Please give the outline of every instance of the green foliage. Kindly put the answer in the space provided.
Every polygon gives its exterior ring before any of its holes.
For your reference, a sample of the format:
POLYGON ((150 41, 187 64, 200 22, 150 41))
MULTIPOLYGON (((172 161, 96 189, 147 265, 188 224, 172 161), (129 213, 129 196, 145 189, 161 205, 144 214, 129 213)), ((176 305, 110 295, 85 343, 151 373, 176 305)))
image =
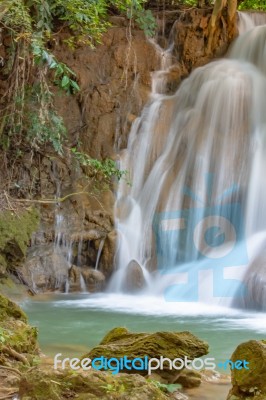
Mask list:
MULTIPOLYGON (((26 144, 29 148, 38 149, 47 143, 51 144, 56 152, 62 154, 62 143, 66 134, 62 119, 56 113, 53 106, 53 96, 49 86, 51 80, 59 88, 69 94, 76 94, 80 89, 74 72, 65 64, 57 60, 48 48, 48 41, 57 33, 58 21, 62 21, 59 29, 66 28, 70 35, 66 40, 71 47, 84 42, 93 46, 100 41, 102 35, 110 25, 108 21, 108 11, 110 7, 132 19, 143 29, 148 36, 153 36, 155 29, 155 21, 151 12, 144 9, 145 0, 3 0, 0 6, 0 25, 3 21, 4 28, 9 30, 11 39, 10 56, 4 71, 6 78, 9 82, 9 88, 3 100, 8 104, 0 120, 0 144, 6 151, 20 143, 26 144), (33 64, 38 70, 38 78, 34 83, 30 82, 33 64)), ((106 179, 112 174, 119 176, 109 159, 102 166, 90 164, 91 168, 100 171, 106 179)))
POLYGON ((51 8, 53 15, 62 21, 64 21, 74 34, 68 41, 69 45, 74 45, 76 43, 87 43, 91 44, 99 42, 102 34, 106 30, 109 25, 106 19, 107 15, 107 2, 104 0, 92 1, 84 0, 54 0, 52 3, 51 8))
POLYGON ((182 385, 178 384, 165 384, 161 383, 158 381, 150 379, 147 380, 151 382, 151 383, 159 389, 164 392, 173 393, 178 390, 182 388, 182 385))
POLYGON ((48 111, 46 118, 42 118, 39 112, 32 112, 28 113, 27 117, 27 121, 29 125, 27 132, 27 140, 31 143, 33 148, 38 148, 42 145, 46 143, 51 143, 54 149, 57 153, 62 155, 63 153, 62 145, 64 137, 66 137, 66 129, 63 122, 62 117, 58 116, 52 109, 48 111))
POLYGON ((239 9, 240 10, 251 10, 266 11, 266 4, 265 0, 245 0, 240 4, 239 9))
POLYGON ((102 385, 101 388, 103 388, 106 392, 108 394, 116 393, 118 394, 122 394, 126 392, 126 388, 124 384, 119 384, 121 383, 114 381, 116 382, 110 383, 105 384, 107 385, 102 385))
POLYGON ((6 25, 11 28, 15 32, 28 32, 28 33, 32 32, 32 20, 29 9, 24 1, 20 0, 4 0, 2 5, 4 8, 3 20, 6 25))
POLYGON ((47 64, 50 70, 54 70, 54 77, 53 82, 59 87, 65 91, 69 94, 73 94, 77 93, 80 89, 78 83, 73 79, 77 75, 65 64, 58 61, 57 60, 54 55, 47 51, 43 46, 42 42, 38 38, 34 38, 31 43, 32 47, 32 53, 34 57, 35 64, 41 66, 47 64))
POLYGON ((146 10, 144 13, 142 10, 136 10, 135 14, 135 18, 138 25, 145 33, 146 36, 151 37, 153 36, 156 29, 156 23, 152 13, 150 10, 146 10))
POLYGON ((116 165, 115 161, 110 159, 106 159, 102 161, 95 159, 91 158, 86 154, 82 152, 78 152, 76 148, 72 148, 72 153, 75 158, 81 166, 89 168, 89 174, 94 176, 98 174, 103 177, 105 181, 110 182, 112 178, 116 178, 119 180, 127 175, 127 171, 119 170, 116 165))

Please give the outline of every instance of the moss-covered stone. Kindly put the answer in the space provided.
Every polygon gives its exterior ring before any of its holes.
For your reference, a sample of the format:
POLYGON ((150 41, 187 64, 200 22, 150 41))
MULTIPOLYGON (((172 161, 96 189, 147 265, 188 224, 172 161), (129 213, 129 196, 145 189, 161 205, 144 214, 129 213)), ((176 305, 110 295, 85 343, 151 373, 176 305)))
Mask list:
POLYGON ((30 363, 38 352, 37 337, 37 329, 28 325, 27 322, 27 318, 24 312, 12 301, 1 295, 0 296, 0 358, 3 364, 8 364, 13 361, 15 362, 30 363))
MULTIPOLYGON (((130 360, 137 358, 144 358, 146 355, 149 358, 157 358, 164 357, 173 360, 177 358, 184 359, 186 355, 190 360, 208 354, 208 344, 195 336, 189 332, 167 332, 145 333, 131 333, 125 328, 118 327, 110 331, 104 338, 101 343, 90 351, 84 358, 88 357, 91 359, 103 356, 107 358, 115 357, 120 358, 126 356, 130 360)), ((157 373, 172 380, 172 376, 177 375, 177 370, 169 371, 169 363, 166 362, 163 370, 157 370, 157 373)), ((148 371, 138 371, 135 372, 146 375, 148 371)), ((129 372, 125 368, 124 372, 129 372)))
POLYGON ((232 383, 233 387, 228 396, 228 400, 244 400, 248 399, 261 400, 266 400, 266 340, 259 341, 251 340, 241 344, 237 347, 232 356, 231 359, 234 363, 238 360, 245 360, 249 363, 248 366, 249 369, 244 368, 240 369, 235 368, 231 369, 232 383))
POLYGON ((96 399, 109 400, 121 399, 122 400, 166 400, 168 397, 153 384, 149 382, 139 375, 133 375, 121 374, 114 376, 106 372, 92 371, 85 373, 74 373, 70 371, 56 372, 45 372, 39 369, 36 369, 24 375, 20 383, 19 394, 23 400, 59 400, 73 398, 80 400, 92 400, 96 399))
POLYGON ((29 241, 32 234, 37 229, 39 222, 39 215, 37 210, 31 207, 30 209, 16 214, 10 211, 7 211, 0 214, 0 273, 2 277, 9 263, 18 262, 22 260, 25 257, 29 241))
POLYGON ((27 319, 26 315, 17 304, 0 294, 0 321, 1 325, 7 322, 7 320, 11 318, 14 319, 20 320, 26 323, 27 319))

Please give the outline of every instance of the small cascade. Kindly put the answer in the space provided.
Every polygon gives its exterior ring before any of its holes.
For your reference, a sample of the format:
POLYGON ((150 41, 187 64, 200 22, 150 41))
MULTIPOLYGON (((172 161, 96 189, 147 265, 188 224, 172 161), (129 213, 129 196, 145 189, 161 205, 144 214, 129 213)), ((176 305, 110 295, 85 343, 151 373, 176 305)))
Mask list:
POLYGON ((227 305, 236 295, 244 296, 246 287, 242 283, 252 255, 252 236, 261 231, 266 231, 266 196, 263 191, 266 185, 264 177, 266 153, 266 69, 266 26, 254 26, 262 21, 253 15, 244 16, 240 13, 240 29, 243 33, 234 42, 226 59, 216 61, 194 70, 172 97, 164 94, 161 70, 153 75, 151 101, 144 109, 140 118, 135 120, 130 133, 127 150, 123 152, 120 162, 121 168, 129 171, 131 187, 121 182, 118 189, 116 207, 116 225, 119 236, 116 261, 117 268, 110 285, 110 291, 126 291, 128 274, 134 270, 134 277, 142 270, 147 293, 164 293, 169 301, 217 301, 227 305))
POLYGON ((238 12, 238 16, 239 20, 238 26, 239 34, 241 35, 256 26, 265 25, 266 23, 266 14, 262 12, 238 12))
POLYGON ((65 289, 64 291, 67 295, 69 292, 69 288, 70 286, 69 281, 69 280, 68 277, 65 283, 65 289))
POLYGON ((86 283, 83 277, 82 273, 80 273, 80 289, 82 293, 86 293, 88 292, 86 283))
POLYGON ((258 68, 263 74, 266 74, 266 48, 265 44, 266 40, 266 18, 265 20, 265 25, 254 27, 241 35, 232 45, 230 49, 228 54, 230 58, 244 62, 248 62, 252 64, 258 68))
POLYGON ((97 257, 95 266, 95 270, 98 270, 99 263, 102 252, 104 246, 105 240, 105 238, 101 239, 97 255, 97 257))
POLYGON ((82 265, 82 255, 83 245, 83 241, 81 238, 78 243, 78 247, 77 260, 77 265, 80 266, 82 265))
POLYGON ((152 73, 152 90, 151 94, 154 95, 159 94, 163 94, 165 91, 167 79, 167 75, 168 71, 171 66, 173 61, 172 58, 172 53, 174 46, 173 42, 167 49, 163 50, 153 39, 150 39, 150 41, 156 50, 160 58, 161 62, 160 70, 152 73))

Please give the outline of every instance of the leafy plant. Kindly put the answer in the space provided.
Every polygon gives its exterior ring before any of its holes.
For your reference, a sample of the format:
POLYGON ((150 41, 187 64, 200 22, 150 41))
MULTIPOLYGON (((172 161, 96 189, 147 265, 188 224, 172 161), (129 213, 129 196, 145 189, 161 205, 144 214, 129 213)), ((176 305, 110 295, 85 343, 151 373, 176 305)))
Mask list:
POLYGON ((242 10, 255 10, 266 11, 266 5, 265 0, 245 0, 240 4, 239 9, 242 10))
POLYGON ((122 384, 117 383, 119 382, 115 382, 113 383, 108 383, 105 385, 101 386, 105 391, 106 389, 106 393, 114 393, 121 394, 125 392, 126 390, 125 386, 122 384))
POLYGON ((127 171, 119 170, 116 165, 115 161, 110 159, 106 159, 102 161, 92 158, 83 152, 79 152, 75 147, 71 149, 73 155, 80 165, 84 167, 89 167, 91 175, 95 175, 98 174, 102 175, 105 180, 109 182, 115 177, 119 180, 127 175, 127 171))
MULTIPOLYGON (((9 84, 7 92, 2 96, 6 106, 2 112, 0 123, 0 144, 6 151, 11 148, 16 149, 17 145, 27 141, 27 146, 36 149, 47 143, 51 143, 55 151, 62 154, 62 145, 66 132, 62 120, 56 113, 53 106, 53 96, 50 87, 50 81, 69 94, 76 94, 80 89, 74 72, 65 64, 57 60, 48 47, 48 41, 57 33, 55 27, 61 21, 60 29, 65 28, 70 32, 67 41, 71 47, 81 43, 87 43, 93 46, 100 41, 102 35, 110 25, 108 18, 108 11, 111 6, 129 18, 135 20, 149 37, 155 32, 155 21, 150 11, 144 9, 145 0, 2 0, 0 8, 0 20, 5 30, 8 30, 11 38, 10 55, 4 71, 9 84), (37 66, 39 75, 35 75, 35 82, 31 81, 32 72, 37 66)), ((116 169, 115 164, 112 160, 106 160, 101 164, 91 160, 87 161, 91 168, 100 173, 107 179, 115 175, 119 180, 124 173, 116 169)))
POLYGON ((149 379, 148 381, 150 382, 159 389, 164 392, 173 393, 178 390, 182 388, 183 387, 179 384, 166 384, 160 383, 160 382, 155 380, 149 379))
POLYGON ((43 47, 41 42, 37 39, 32 39, 32 52, 34 59, 36 65, 42 65, 47 64, 50 70, 54 70, 54 83, 69 94, 75 94, 80 90, 79 86, 75 80, 76 74, 65 64, 58 61, 57 60, 54 55, 50 53, 43 47))

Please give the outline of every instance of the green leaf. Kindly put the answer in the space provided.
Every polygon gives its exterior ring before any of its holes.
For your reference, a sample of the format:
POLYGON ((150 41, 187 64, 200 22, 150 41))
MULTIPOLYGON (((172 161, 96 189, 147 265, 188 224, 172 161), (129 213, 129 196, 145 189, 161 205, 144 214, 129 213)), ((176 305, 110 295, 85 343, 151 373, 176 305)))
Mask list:
POLYGON ((70 82, 70 80, 68 76, 64 75, 61 81, 61 87, 64 88, 68 87, 70 82))

